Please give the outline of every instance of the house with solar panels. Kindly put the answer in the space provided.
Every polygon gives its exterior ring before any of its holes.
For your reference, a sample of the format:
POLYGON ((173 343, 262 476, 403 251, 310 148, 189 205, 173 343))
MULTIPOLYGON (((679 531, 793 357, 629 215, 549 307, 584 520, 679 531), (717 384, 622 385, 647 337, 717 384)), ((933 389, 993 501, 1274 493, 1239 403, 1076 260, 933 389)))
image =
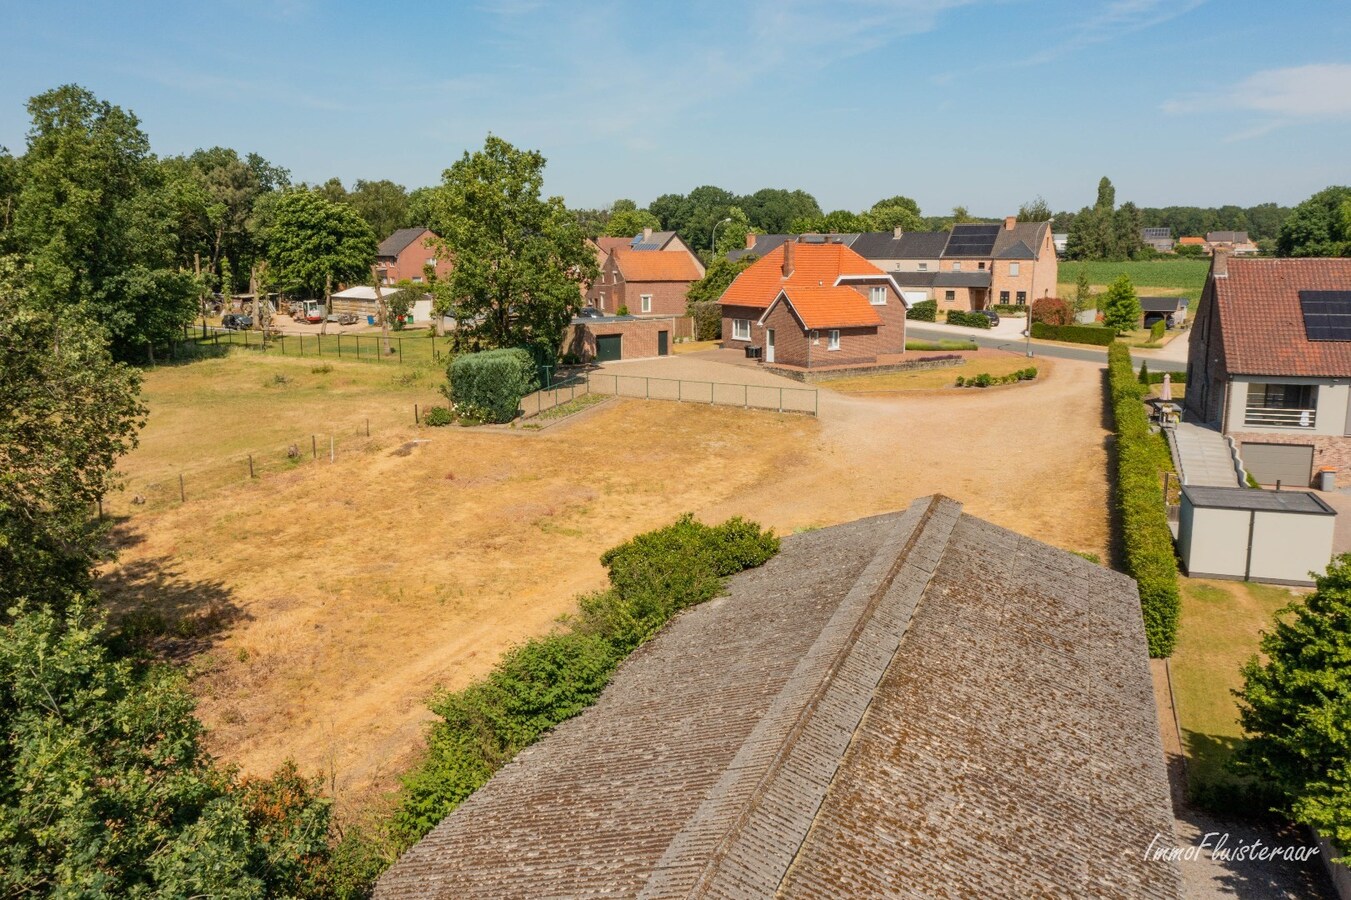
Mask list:
POLYGON ((635 316, 685 316, 689 286, 703 277, 705 270, 703 262, 674 231, 659 232, 646 227, 643 232, 631 238, 600 238, 592 243, 596 247, 599 276, 588 288, 585 295, 587 304, 607 315, 615 315, 622 309, 635 316))
POLYGON ((1351 476, 1351 259, 1235 258, 1217 251, 1192 324, 1185 404, 1199 421, 1233 438, 1246 469, 1262 484, 1308 487, 1319 468, 1332 467, 1345 479, 1351 476))

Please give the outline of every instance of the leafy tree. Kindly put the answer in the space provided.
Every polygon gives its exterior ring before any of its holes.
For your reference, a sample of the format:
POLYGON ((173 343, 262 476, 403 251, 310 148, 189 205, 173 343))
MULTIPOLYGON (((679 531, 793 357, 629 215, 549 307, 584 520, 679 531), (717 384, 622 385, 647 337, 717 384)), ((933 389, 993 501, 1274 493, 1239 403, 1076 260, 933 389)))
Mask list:
POLYGON ((734 194, 716 186, 705 185, 696 188, 687 195, 666 194, 659 197, 650 204, 649 210, 659 218, 664 229, 673 230, 692 248, 701 249, 710 247, 713 225, 727 217, 731 208, 740 202, 734 194))
POLYGON ((660 229, 661 223, 657 217, 648 210, 634 209, 613 209, 602 233, 613 237, 631 237, 640 233, 646 228, 660 229))
POLYGON ((744 211, 740 207, 734 206, 729 210, 726 222, 721 224, 716 230, 716 245, 713 252, 714 257, 723 257, 731 251, 745 248, 747 235, 756 233, 744 211))
POLYGON ((1100 180, 1097 191, 1097 196, 1094 208, 1101 211, 1110 212, 1114 210, 1116 205, 1115 194, 1115 189, 1110 180, 1107 176, 1103 176, 1100 180))
POLYGON ((268 232, 268 257, 274 280, 285 290, 310 297, 323 296, 327 283, 364 282, 376 251, 376 240, 370 227, 351 206, 326 200, 318 191, 289 190, 276 199, 268 232))
POLYGON ((1308 256, 1323 257, 1351 255, 1351 222, 1346 221, 1345 206, 1351 199, 1351 187, 1332 185, 1296 206, 1282 225, 1277 240, 1277 253, 1281 256, 1308 256))
POLYGON ((786 233, 796 218, 814 218, 822 215, 822 210, 814 197, 806 191, 765 188, 740 198, 737 203, 746 214, 753 229, 760 233, 786 233))
POLYGON ((686 294, 688 303, 704 302, 711 303, 716 301, 741 272, 759 257, 749 254, 735 261, 728 260, 725 256, 716 257, 710 262, 702 279, 691 284, 686 294))
POLYGON ((1237 692, 1240 722, 1248 738, 1239 748, 1237 763, 1240 770, 1274 787, 1283 800, 1283 810, 1293 821, 1310 826, 1335 843, 1344 855, 1351 850, 1351 731, 1345 727, 1351 716, 1351 556, 1343 554, 1333 559, 1323 574, 1316 576, 1316 590, 1278 612, 1274 629, 1264 634, 1260 646, 1263 658, 1254 655, 1243 668, 1244 686, 1237 692))
POLYGON ((1017 222, 1041 222, 1053 220, 1053 216, 1049 206, 1043 197, 1039 196, 1030 201, 1021 205, 1017 214, 1017 222))
POLYGON ((866 216, 868 220, 868 230, 877 231, 892 231, 897 228, 907 231, 917 231, 923 228, 919 205, 911 198, 899 195, 879 201, 872 206, 866 216))
POLYGON ((378 240, 382 240, 400 228, 410 227, 416 224, 409 219, 409 200, 407 191, 404 187, 389 180, 379 180, 375 181, 357 180, 352 191, 347 197, 347 201, 368 224, 378 240))
POLYGON ((1081 268, 1076 279, 1074 301, 1074 309, 1076 313, 1082 313, 1095 308, 1095 305, 1087 272, 1081 268))
POLYGON ((421 187, 410 192, 408 196, 406 218, 409 227, 426 227, 439 234, 441 230, 440 223, 436 221, 436 188, 430 187, 421 187))
POLYGON ((20 183, 19 176, 20 168, 19 161, 9 153, 8 149, 0 145, 0 254, 12 252, 12 227, 19 194, 20 183))
POLYGON ((871 222, 865 214, 858 214, 840 208, 820 217, 796 219, 791 225, 791 231, 798 233, 810 232, 825 233, 853 233, 871 230, 871 222))
POLYGON ((963 205, 953 207, 951 215, 952 224, 963 224, 975 221, 969 213, 968 209, 963 205))
POLYGON ((386 304, 393 329, 401 332, 405 327, 405 317, 412 311, 414 303, 423 298, 425 291, 417 286, 407 284, 400 287, 387 296, 386 304))
POLYGON ((1137 327, 1142 311, 1138 298, 1129 276, 1123 274, 1114 281, 1100 299, 1099 307, 1102 312, 1105 326, 1114 329, 1118 334, 1126 332, 1137 327))
POLYGON ((1113 259, 1135 258, 1144 247, 1141 235, 1143 220, 1141 213, 1134 203, 1127 201, 1113 215, 1113 259))
POLYGON ((173 271, 175 240, 171 199, 135 116, 73 84, 33 97, 27 105, 33 123, 22 165, 22 182, 14 215, 14 242, 33 268, 32 290, 47 304, 82 307, 107 329, 115 354, 123 358, 138 357, 171 340, 195 313, 197 288, 192 280, 173 271))
POLYGON ((350 202, 350 195, 339 178, 333 177, 321 185, 312 186, 311 190, 332 203, 346 204, 350 202))
POLYGON ((575 219, 558 197, 541 198, 545 160, 539 152, 519 150, 501 138, 489 135, 482 150, 465 155, 445 172, 437 199, 445 251, 453 254, 456 264, 448 281, 442 283, 446 296, 462 317, 456 338, 473 349, 530 348, 539 360, 555 359, 569 321, 581 302, 580 284, 597 277, 596 262, 575 219))
POLYGON ((19 597, 46 604, 61 602, 72 590, 87 589, 89 572, 99 557, 96 548, 101 526, 90 513, 115 482, 115 460, 136 445, 136 432, 146 413, 137 398, 139 379, 136 371, 111 359, 104 330, 98 324, 66 307, 52 307, 31 297, 12 258, 0 258, 0 453, 4 474, 0 481, 0 615, 19 597))

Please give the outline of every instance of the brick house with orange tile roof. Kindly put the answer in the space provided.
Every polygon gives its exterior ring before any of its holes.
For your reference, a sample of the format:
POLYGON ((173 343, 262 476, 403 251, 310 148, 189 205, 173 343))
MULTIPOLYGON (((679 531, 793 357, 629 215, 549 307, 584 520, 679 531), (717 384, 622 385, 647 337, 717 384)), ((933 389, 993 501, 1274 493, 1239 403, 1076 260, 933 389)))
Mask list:
POLYGON ((761 347, 764 362, 803 368, 874 364, 881 355, 904 354, 906 304, 893 278, 841 243, 787 241, 745 269, 720 297, 724 348, 761 347))
POLYGON ((1191 415, 1234 439, 1246 468, 1262 483, 1308 486, 1317 467, 1335 466, 1343 483, 1351 476, 1351 259, 1293 259, 1231 258, 1223 251, 1216 253, 1193 321, 1187 372, 1186 405, 1191 415))
POLYGON ((597 244, 598 248, 607 247, 599 266, 599 277, 587 288, 586 303, 608 315, 616 315, 621 308, 635 316, 685 316, 687 302, 686 295, 691 284, 704 276, 704 264, 677 238, 657 247, 655 242, 643 243, 643 234, 631 239, 619 238, 617 244, 597 244))

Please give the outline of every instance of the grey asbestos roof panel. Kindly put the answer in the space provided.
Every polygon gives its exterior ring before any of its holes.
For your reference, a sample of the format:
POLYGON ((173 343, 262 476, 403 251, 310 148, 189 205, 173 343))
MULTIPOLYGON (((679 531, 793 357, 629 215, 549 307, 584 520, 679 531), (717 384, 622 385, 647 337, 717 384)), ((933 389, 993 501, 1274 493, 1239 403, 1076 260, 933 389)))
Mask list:
POLYGON ((785 538, 781 553, 764 566, 730 579, 727 595, 685 612, 623 664, 597 704, 524 751, 400 859, 377 885, 378 898, 597 897, 843 897, 947 896, 1178 897, 1178 866, 1145 860, 1142 853, 1157 833, 1171 834, 1172 817, 1134 582, 1112 571, 961 513, 954 500, 921 498, 905 511, 785 538))
POLYGON ((1337 515, 1336 511, 1314 493, 1306 491, 1292 490, 1277 491, 1234 487, 1185 486, 1182 491, 1193 507, 1278 512, 1318 515, 1337 515))

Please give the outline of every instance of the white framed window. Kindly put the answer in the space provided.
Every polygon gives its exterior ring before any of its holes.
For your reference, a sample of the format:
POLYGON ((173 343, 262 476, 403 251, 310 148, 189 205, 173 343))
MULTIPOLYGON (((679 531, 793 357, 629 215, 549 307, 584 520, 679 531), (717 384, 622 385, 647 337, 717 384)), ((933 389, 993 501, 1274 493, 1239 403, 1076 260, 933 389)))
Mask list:
POLYGON ((428 258, 426 261, 426 265, 435 267, 437 264, 437 258, 428 258))
POLYGON ((640 295, 641 305, 641 311, 644 313, 650 313, 652 309, 652 295, 646 294, 640 295))
POLYGON ((819 331, 813 329, 810 333, 810 340, 813 345, 819 345, 819 331))
POLYGON ((605 294, 600 292, 598 300, 598 307, 603 313, 606 309, 605 300, 605 294))
POLYGON ((747 319, 733 319, 733 340, 745 340, 747 341, 751 339, 751 322, 747 319))
POLYGON ((952 271, 955 272, 961 272, 961 265, 962 265, 960 261, 954 261, 952 271))
POLYGON ((827 349, 830 351, 838 351, 840 348, 840 331, 837 329, 831 329, 828 334, 828 342, 827 349))
POLYGON ((423 280, 421 276, 415 276, 410 279, 412 283, 422 283, 423 280))
POLYGON ((928 271, 928 263, 924 262, 920 262, 917 266, 917 271, 928 271))
POLYGON ((886 288, 883 286, 874 286, 870 288, 870 305, 886 305, 886 288))
POLYGON ((1020 274, 1020 264, 1016 262, 1012 262, 1009 266, 1009 275, 1015 277, 1020 274))

